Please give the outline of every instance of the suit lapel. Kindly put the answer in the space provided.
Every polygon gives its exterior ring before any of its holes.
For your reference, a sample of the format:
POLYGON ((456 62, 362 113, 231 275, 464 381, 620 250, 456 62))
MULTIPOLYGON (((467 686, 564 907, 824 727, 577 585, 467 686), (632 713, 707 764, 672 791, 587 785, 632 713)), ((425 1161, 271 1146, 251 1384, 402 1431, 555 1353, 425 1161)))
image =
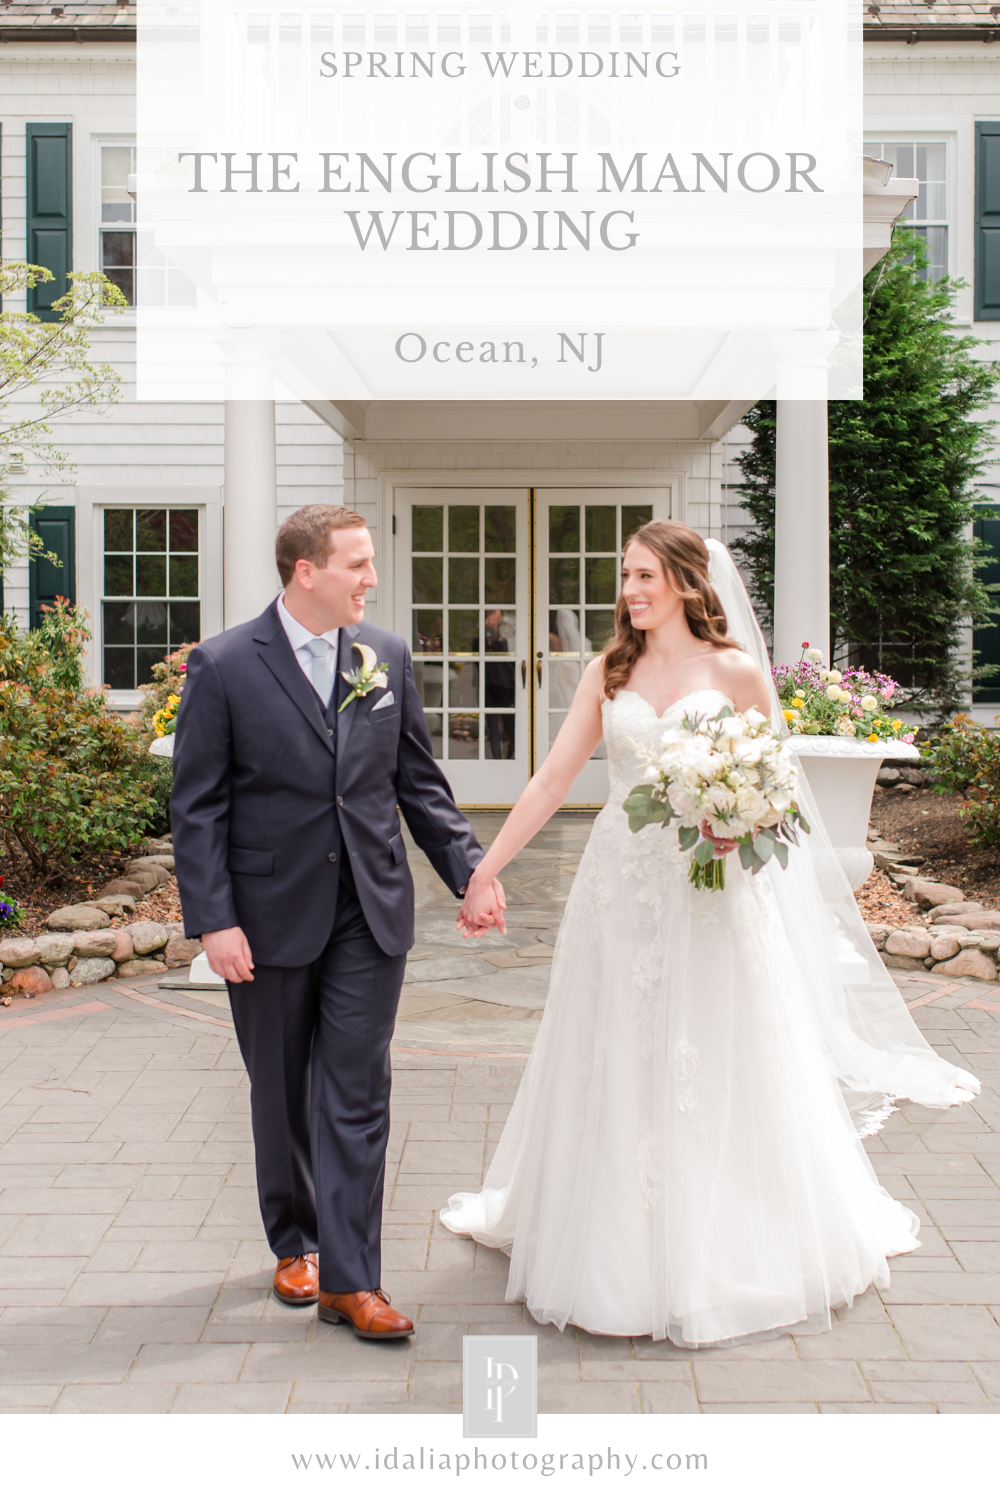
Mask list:
POLYGON ((334 755, 334 749, 318 698, 301 669, 277 613, 276 605, 272 605, 260 618, 253 637, 258 644, 258 654, 274 676, 278 684, 311 726, 329 753, 334 755))
POLYGON ((356 697, 345 709, 338 708, 351 691, 341 674, 361 665, 360 656, 352 650, 354 641, 358 639, 361 626, 341 627, 339 634, 338 665, 336 695, 338 705, 336 742, 338 765, 346 764, 342 759, 355 717, 362 701, 356 697))

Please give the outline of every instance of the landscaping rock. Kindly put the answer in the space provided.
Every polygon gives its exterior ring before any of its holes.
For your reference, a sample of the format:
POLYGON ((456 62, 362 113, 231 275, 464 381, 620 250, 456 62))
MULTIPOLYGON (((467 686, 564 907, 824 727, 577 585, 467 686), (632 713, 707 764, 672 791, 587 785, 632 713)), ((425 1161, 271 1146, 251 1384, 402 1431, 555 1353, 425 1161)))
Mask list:
POLYGON ((77 934, 74 943, 74 952, 79 959, 108 958, 113 956, 118 933, 109 931, 85 932, 77 934))
POLYGON ((928 933, 899 929, 890 933, 885 943, 885 952, 898 957, 905 957, 923 960, 931 953, 931 939, 928 933))
POLYGON ((886 940, 893 929, 884 924, 866 923, 867 930, 877 950, 881 952, 884 948, 886 940))
POLYGON ((170 935, 162 924, 153 922, 137 922, 124 929, 131 939, 134 951, 137 955, 144 956, 164 947, 167 943, 170 935))
POLYGON ((0 969, 0 983, 5 983, 9 980, 12 979, 16 971, 14 969, 5 967, 0 969))
POLYGON ((169 875, 173 873, 175 866, 174 858, 172 853, 167 853, 144 856, 131 863, 128 869, 139 868, 160 868, 166 870, 169 875))
POLYGON ((996 953, 1000 947, 1000 933, 978 940, 979 950, 985 953, 996 953))
POLYGON ((138 886, 140 895, 136 898, 141 900, 143 895, 149 894, 167 879, 166 872, 160 867, 142 867, 135 869, 130 867, 126 873, 132 892, 138 886))
POLYGON ((935 964, 933 973, 956 977, 967 977, 984 980, 995 981, 997 974, 996 963, 986 954, 971 948, 944 962, 935 964))
POLYGON ((974 901, 964 901, 946 903, 930 909, 928 915, 935 923, 938 919, 974 910, 983 910, 982 903, 974 901))
POLYGON ((172 932, 169 938, 163 955, 167 968, 175 968, 189 965, 197 955, 203 951, 203 944, 198 939, 187 939, 172 932))
POLYGON ((51 913, 47 919, 47 925, 50 930, 60 932, 94 931, 110 927, 110 917, 104 912, 94 907, 77 905, 61 908, 51 913))
MULTIPOLYGON (((947 926, 962 927, 969 931, 979 931, 983 932, 1000 931, 1000 912, 984 911, 960 913, 946 919, 947 926)), ((934 927, 940 925, 935 922, 934 927)))
POLYGON ((111 958, 103 957, 79 959, 72 971, 72 983, 74 987, 96 983, 108 978, 115 973, 115 964, 111 958))
POLYGON ((908 970, 924 970, 926 963, 926 959, 890 954, 883 954, 883 962, 888 969, 908 970))
POLYGON ((163 962, 147 959, 132 959, 120 966, 117 972, 122 977, 131 978, 156 973, 167 973, 167 965, 163 962))
POLYGON ((915 787, 922 787, 925 783, 925 777, 921 772, 911 767, 905 767, 900 770, 899 774, 903 782, 905 782, 915 787))
POLYGON ((961 950, 961 944, 957 938, 949 936, 932 937, 930 944, 930 958, 936 961, 944 961, 953 957, 961 950))
POLYGON ((913 877, 906 880, 904 888, 904 897, 925 910, 946 903, 965 901, 964 892, 958 889, 942 883, 926 880, 919 877, 913 877))
POLYGON ((58 966, 63 964, 73 954, 75 938, 72 934, 64 933, 42 933, 35 938, 43 964, 58 966))
POLYGON ((68 971, 65 967, 60 967, 53 970, 50 975, 50 978, 53 991, 58 991, 70 988, 72 983, 70 975, 68 971))
POLYGON ((900 781, 900 773, 897 769, 890 767, 884 767, 879 770, 876 780, 878 784, 882 786, 890 786, 894 785, 900 781))
POLYGON ((38 946, 32 939, 22 938, 14 938, 0 941, 0 962, 5 967, 15 969, 24 968, 37 964, 42 956, 38 946))
POLYGON ((119 894, 130 896, 135 900, 141 900, 147 893, 146 886, 136 881, 123 879, 117 879, 108 883, 101 891, 98 899, 119 894))
POLYGON ((165 837, 160 839, 150 838, 145 841, 145 848, 147 855, 153 855, 160 854, 173 855, 173 844, 170 838, 165 837))
POLYGON ((115 949, 110 955, 117 964, 123 963, 133 958, 133 944, 127 929, 119 929, 114 932, 115 940, 115 949))
POLYGON ((94 907, 112 916, 120 916, 135 909, 136 897, 129 895, 116 894, 118 895, 105 896, 80 904, 94 907))
POLYGON ((50 992, 53 987, 50 977, 41 966, 32 966, 15 970, 12 978, 0 987, 0 995, 7 997, 19 996, 28 999, 50 992))

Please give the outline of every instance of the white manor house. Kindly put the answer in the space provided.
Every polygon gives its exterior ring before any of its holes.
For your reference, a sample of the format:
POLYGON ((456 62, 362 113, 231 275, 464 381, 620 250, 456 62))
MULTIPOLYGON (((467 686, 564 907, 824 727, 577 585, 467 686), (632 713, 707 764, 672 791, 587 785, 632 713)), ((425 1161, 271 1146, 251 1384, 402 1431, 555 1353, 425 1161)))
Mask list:
MULTIPOLYGON (((184 641, 210 635, 257 612, 279 588, 270 553, 275 523, 307 502, 347 503, 364 514, 377 541, 380 582, 369 616, 410 640, 433 742, 461 803, 484 806, 512 803, 552 741, 587 658, 604 643, 612 616, 622 537, 645 517, 675 517, 726 541, 744 524, 735 492, 747 401, 548 402, 292 402, 138 402, 134 393, 135 305, 183 305, 195 289, 147 244, 126 186, 134 170, 136 13, 126 0, 68 0, 60 5, 0 0, 0 229, 3 259, 47 264, 57 281, 36 291, 27 305, 44 318, 67 270, 103 269, 130 302, 94 336, 94 354, 122 372, 122 400, 103 415, 77 415, 54 430, 75 468, 50 477, 26 454, 0 454, 10 502, 48 502, 36 525, 64 566, 39 561, 11 569, 1 581, 3 606, 27 624, 57 592, 86 607, 95 625, 89 671, 123 709, 135 705, 153 664, 184 641)), ((963 278, 957 322, 983 342, 982 358, 1000 358, 1000 7, 985 0, 887 1, 865 7, 866 154, 893 168, 866 183, 866 255, 875 263, 899 214, 925 237, 934 273, 963 278)), ((779 400, 778 560, 775 659, 827 633, 826 403, 779 400)), ((281 27, 311 27, 314 48, 489 40, 490 16, 365 12, 282 14, 281 27)), ((570 15, 538 13, 539 44, 588 40, 634 45, 642 18, 595 7, 570 15)), ((1000 579, 1000 434, 996 460, 983 478, 982 534, 996 546, 1000 579)), ((753 26, 744 6, 693 5, 685 19, 685 40, 694 42, 725 13, 731 25, 753 26)), ((573 789, 571 803, 591 806, 605 799, 604 766, 598 754, 573 789)), ((1000 712, 1000 685, 977 693, 979 717, 1000 712)))

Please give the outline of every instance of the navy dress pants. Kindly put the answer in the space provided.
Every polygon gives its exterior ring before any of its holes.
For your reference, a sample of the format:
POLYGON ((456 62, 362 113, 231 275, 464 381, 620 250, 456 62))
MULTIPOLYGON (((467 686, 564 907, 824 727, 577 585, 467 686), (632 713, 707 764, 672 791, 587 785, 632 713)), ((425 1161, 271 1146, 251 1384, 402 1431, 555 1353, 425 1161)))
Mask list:
POLYGON ((251 1112, 260 1208, 269 1245, 278 1258, 319 1251, 319 1288, 334 1293, 376 1289, 381 1282, 381 1220, 391 1081, 389 1051, 407 955, 386 955, 374 941, 353 888, 340 884, 334 928, 323 952, 310 966, 284 969, 256 964, 252 983, 228 985, 236 1034, 251 1083, 251 1112))

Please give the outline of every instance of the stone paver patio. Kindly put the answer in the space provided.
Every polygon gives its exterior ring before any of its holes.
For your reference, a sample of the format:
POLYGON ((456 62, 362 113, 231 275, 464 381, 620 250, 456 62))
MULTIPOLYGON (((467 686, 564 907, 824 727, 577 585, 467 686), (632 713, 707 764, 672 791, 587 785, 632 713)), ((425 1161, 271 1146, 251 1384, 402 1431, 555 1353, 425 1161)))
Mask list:
MULTIPOLYGON (((867 1146, 881 1181, 922 1218, 921 1250, 896 1262, 889 1291, 868 1293, 826 1333, 695 1355, 667 1344, 537 1328, 521 1307, 505 1304, 507 1258, 447 1235, 435 1214, 453 1190, 478 1185, 513 1096, 544 1004, 551 944, 590 818, 564 814, 513 865, 507 885, 509 933, 474 947, 454 934, 454 903, 417 854, 418 930, 395 1036, 392 1134, 386 1193, 384 1279, 393 1299, 418 1321, 413 1341, 372 1346, 268 1296, 273 1263, 260 1228, 251 1156, 247 1087, 224 995, 139 984, 100 984, 0 1010, 0 1411, 109 1412, 460 1412, 462 1334, 496 1330, 538 1333, 540 1410, 552 1412, 1000 1412, 1000 989, 971 981, 896 975, 917 1021, 943 1053, 979 1075, 984 1091, 974 1103, 944 1113, 905 1105, 867 1146)), ((477 817, 481 837, 491 837, 499 819, 477 817)))

